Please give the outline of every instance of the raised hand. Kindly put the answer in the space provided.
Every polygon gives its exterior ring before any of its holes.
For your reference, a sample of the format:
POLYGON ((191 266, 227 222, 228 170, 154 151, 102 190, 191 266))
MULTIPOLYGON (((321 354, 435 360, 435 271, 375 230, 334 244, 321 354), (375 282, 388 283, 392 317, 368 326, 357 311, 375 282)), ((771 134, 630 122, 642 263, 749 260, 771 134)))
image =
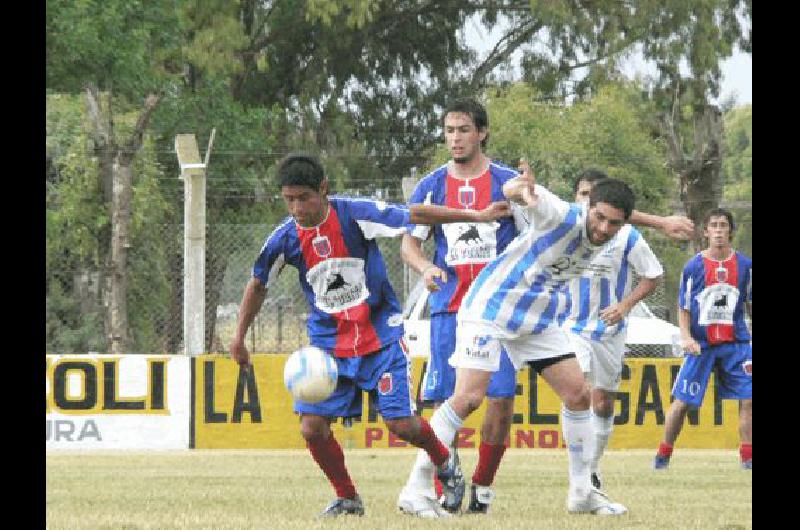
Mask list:
POLYGON ((690 240, 694 233, 694 223, 688 217, 682 216, 669 216, 664 217, 663 224, 661 231, 669 237, 673 239, 690 240))

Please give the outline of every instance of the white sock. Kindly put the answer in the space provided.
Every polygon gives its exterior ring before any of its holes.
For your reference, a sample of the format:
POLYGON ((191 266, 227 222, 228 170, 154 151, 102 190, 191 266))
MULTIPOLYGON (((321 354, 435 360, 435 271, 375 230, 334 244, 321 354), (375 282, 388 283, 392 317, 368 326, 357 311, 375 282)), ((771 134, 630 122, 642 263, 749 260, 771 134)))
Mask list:
POLYGON ((609 439, 613 431, 614 415, 607 417, 599 416, 592 411, 592 420, 595 436, 594 435, 595 445, 592 453, 591 472, 597 472, 599 466, 599 462, 608 444, 609 439))
POLYGON ((591 490, 591 471, 590 467, 593 439, 593 430, 590 410, 578 411, 569 410, 562 405, 561 415, 563 435, 568 449, 569 475, 569 495, 578 498, 585 498, 591 490))
MULTIPOLYGON (((433 482, 433 476, 435 468, 427 453, 419 448, 415 463, 411 471, 405 488, 422 494, 432 499, 436 498, 433 482)), ((451 407, 448 402, 444 402, 434 413, 429 421, 432 429, 441 442, 449 447, 453 446, 458 431, 464 423, 451 407)))

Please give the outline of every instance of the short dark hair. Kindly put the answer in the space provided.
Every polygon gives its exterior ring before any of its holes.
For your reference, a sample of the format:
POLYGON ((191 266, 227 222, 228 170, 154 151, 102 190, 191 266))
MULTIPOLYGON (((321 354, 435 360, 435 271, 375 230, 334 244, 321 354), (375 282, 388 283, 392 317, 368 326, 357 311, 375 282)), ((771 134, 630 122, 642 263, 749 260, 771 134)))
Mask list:
POLYGON ((704 217, 703 226, 706 227, 713 216, 725 216, 730 226, 731 233, 733 233, 735 229, 735 225, 733 216, 731 212, 723 208, 718 207, 709 211, 704 217))
MULTIPOLYGON (((478 130, 488 128, 488 115, 486 109, 480 102, 473 98, 469 97, 464 97, 453 100, 446 108, 444 114, 445 118, 451 112, 468 114, 478 130)), ((485 148, 489 137, 487 131, 487 135, 481 143, 481 148, 485 148)))
POLYGON ((582 180, 591 184, 595 183, 600 180, 608 178, 607 174, 600 170, 591 168, 585 170, 579 174, 573 183, 573 193, 577 193, 579 184, 582 180))
POLYGON ((278 163, 277 172, 280 187, 287 186, 306 186, 316 191, 319 191, 321 183, 324 179, 324 171, 319 161, 313 156, 301 153, 291 153, 285 157, 278 163))
POLYGON ((618 179, 612 178, 605 178, 595 183, 590 195, 590 208, 599 202, 603 202, 623 211, 626 221, 630 216, 635 206, 635 195, 629 186, 624 182, 618 179))

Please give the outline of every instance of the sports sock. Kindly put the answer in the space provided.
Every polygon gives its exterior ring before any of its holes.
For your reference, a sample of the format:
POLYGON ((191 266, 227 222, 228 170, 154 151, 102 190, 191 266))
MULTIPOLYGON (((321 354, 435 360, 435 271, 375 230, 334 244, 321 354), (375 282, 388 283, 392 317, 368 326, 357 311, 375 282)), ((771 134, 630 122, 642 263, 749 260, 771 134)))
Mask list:
MULTIPOLYGON (((410 473, 406 486, 407 488, 423 494, 431 498, 436 498, 433 482, 435 468, 431 458, 426 451, 419 449, 415 463, 410 473)), ((457 432, 462 425, 462 421, 450 406, 448 402, 444 402, 434 413, 430 420, 429 425, 440 442, 448 447, 452 446, 457 432)))
POLYGON ((444 463, 449 458, 449 449, 440 440, 436 435, 430 424, 424 418, 419 417, 421 427, 420 432, 416 440, 412 444, 424 450, 428 455, 433 464, 438 466, 444 463))
POLYGON ((664 441, 659 444, 657 455, 665 457, 670 457, 673 451, 673 445, 665 443, 664 441))
POLYGON ((335 490, 337 497, 344 498, 354 498, 356 494, 356 490, 347 470, 345 465, 344 454, 340 446, 331 432, 327 440, 320 436, 315 436, 307 441, 307 446, 314 460, 323 471, 335 490))
POLYGON ((491 486, 506 448, 504 444, 497 445, 481 442, 479 448, 479 459, 474 473, 472 477, 472 483, 477 485, 486 486, 491 486))
POLYGON ((746 444, 748 443, 741 443, 739 449, 741 462, 746 462, 744 461, 752 460, 752 443, 746 444))
POLYGON ((599 416, 592 411, 592 422, 594 430, 594 440, 595 444, 592 452, 591 471, 596 472, 599 466, 599 462, 606 448, 613 429, 613 424, 614 418, 613 414, 608 417, 599 416))
POLYGON ((563 435, 568 448, 569 478, 569 488, 570 496, 577 498, 584 498, 589 494, 591 486, 590 456, 593 437, 593 430, 590 410, 578 411, 569 410, 562 405, 561 415, 563 435))

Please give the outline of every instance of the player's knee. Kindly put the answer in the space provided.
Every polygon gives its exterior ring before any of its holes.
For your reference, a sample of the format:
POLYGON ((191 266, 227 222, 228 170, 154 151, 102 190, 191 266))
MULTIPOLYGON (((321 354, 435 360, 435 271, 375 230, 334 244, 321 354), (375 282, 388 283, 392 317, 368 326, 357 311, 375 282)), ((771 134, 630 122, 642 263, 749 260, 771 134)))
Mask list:
POLYGON ((591 395, 586 385, 575 385, 574 387, 567 390, 562 397, 562 401, 566 407, 571 410, 584 410, 588 409, 591 401, 591 395))
POLYGON ((419 429, 411 416, 406 418, 390 419, 385 419, 384 421, 387 428, 390 432, 402 439, 408 441, 414 438, 419 429))
POLYGON ((613 414, 614 406, 614 400, 613 393, 606 391, 595 391, 592 397, 592 403, 595 414, 602 417, 607 417, 613 414))
POLYGON ((325 419, 318 417, 304 415, 301 420, 301 434, 306 441, 311 441, 322 438, 322 439, 327 438, 330 428, 328 423, 325 419))

